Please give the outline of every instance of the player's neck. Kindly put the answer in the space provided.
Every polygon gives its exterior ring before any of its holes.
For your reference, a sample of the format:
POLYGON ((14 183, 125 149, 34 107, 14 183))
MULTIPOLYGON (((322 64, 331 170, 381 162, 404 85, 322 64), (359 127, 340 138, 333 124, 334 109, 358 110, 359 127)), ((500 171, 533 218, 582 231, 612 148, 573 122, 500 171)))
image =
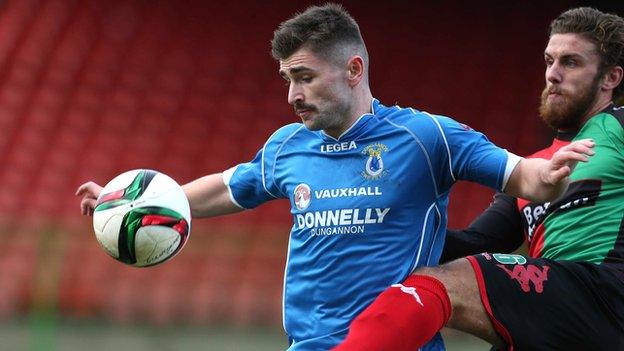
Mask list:
POLYGON ((373 98, 370 90, 367 90, 361 94, 356 100, 356 104, 353 106, 355 107, 352 116, 353 118, 351 122, 351 126, 358 119, 363 115, 368 113, 372 113, 372 100, 373 98))
POLYGON ((372 101, 373 97, 369 89, 367 91, 361 94, 356 94, 354 97, 354 102, 353 107, 349 113, 345 117, 344 122, 340 128, 329 129, 325 129, 324 132, 328 135, 336 139, 338 139, 358 121, 361 116, 368 113, 372 113, 372 101))
POLYGON ((585 115, 584 117, 581 125, 584 125, 587 121, 590 118, 597 114, 601 111, 608 107, 612 102, 611 96, 603 95, 599 95, 599 96, 596 103, 591 107, 585 115))

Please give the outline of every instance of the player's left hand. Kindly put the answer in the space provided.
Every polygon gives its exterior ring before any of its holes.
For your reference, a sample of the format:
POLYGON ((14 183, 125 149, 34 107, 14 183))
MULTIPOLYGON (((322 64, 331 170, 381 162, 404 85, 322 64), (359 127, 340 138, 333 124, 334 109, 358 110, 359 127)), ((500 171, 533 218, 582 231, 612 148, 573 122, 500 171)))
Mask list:
POLYGON ((566 181, 568 176, 572 173, 578 162, 587 162, 591 156, 595 154, 594 150, 595 142, 590 139, 585 139, 573 142, 566 146, 559 149, 545 165, 541 170, 540 175, 543 182, 549 184, 556 185, 563 181, 566 181))
POLYGON ((81 213, 83 215, 87 215, 92 216, 93 214, 97 199, 103 188, 103 187, 91 181, 89 181, 81 185, 77 190, 75 194, 77 196, 83 196, 80 203, 81 213))

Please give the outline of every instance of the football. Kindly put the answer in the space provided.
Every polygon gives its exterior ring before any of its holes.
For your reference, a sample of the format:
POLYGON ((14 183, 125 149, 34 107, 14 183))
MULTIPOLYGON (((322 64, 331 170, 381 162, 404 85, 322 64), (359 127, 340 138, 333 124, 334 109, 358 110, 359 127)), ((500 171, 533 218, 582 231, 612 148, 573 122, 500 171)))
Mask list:
POLYGON ((156 171, 140 169, 123 173, 114 178, 104 187, 97 200, 93 216, 93 225, 96 237, 99 243, 110 256, 126 264, 141 267, 152 266, 163 262, 175 256, 187 242, 190 232, 191 218, 188 200, 180 185, 167 175, 156 171))

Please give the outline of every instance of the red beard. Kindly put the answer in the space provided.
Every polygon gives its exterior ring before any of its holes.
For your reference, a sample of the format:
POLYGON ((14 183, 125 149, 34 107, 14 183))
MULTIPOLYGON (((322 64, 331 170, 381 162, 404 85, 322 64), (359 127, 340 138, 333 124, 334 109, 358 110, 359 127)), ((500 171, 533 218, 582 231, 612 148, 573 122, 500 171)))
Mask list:
POLYGON ((581 125, 586 114, 594 103, 599 90, 599 86, 600 80, 598 75, 591 84, 587 87, 574 94, 551 87, 545 87, 541 95, 541 103, 539 109, 540 116, 552 129, 566 131, 580 129, 581 125), (550 92, 557 92, 564 101, 549 102, 548 97, 550 92))

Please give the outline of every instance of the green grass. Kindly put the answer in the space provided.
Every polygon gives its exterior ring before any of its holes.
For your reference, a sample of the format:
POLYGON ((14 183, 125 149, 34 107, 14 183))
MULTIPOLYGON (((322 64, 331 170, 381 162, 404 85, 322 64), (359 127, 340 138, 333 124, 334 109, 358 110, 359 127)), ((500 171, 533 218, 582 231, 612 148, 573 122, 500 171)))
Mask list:
MULTIPOLYGON (((166 351, 206 351, 266 351, 285 350, 286 340, 281 330, 272 329, 248 328, 185 326, 171 326, 157 327, 153 326, 112 324, 99 321, 65 320, 49 317, 34 317, 28 320, 13 321, 0 324, 0 350, 23 351, 166 351)), ((488 345, 466 334, 444 330, 445 338, 448 351, 466 351, 489 350, 488 345)))

